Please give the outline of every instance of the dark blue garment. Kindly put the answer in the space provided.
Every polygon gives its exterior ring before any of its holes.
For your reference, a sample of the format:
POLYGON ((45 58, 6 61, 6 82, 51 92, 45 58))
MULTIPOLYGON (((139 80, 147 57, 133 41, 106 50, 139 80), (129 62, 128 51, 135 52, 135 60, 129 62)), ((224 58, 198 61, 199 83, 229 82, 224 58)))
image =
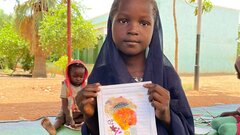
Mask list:
MULTIPOLYGON (((170 134, 177 135, 194 135, 194 126, 193 117, 189 105, 182 87, 180 79, 178 75, 175 71, 172 65, 163 53, 162 44, 163 46, 163 41, 162 30, 159 13, 157 12, 156 19, 154 27, 153 36, 150 44, 147 57, 144 74, 143 81, 151 81, 156 84, 158 84, 168 90, 169 90, 171 98, 170 102, 171 116, 171 133, 168 133, 166 127, 156 118, 156 123, 158 135, 166 135, 170 134)), ((91 73, 89 77, 88 83, 90 84, 98 82, 102 85, 106 85, 126 83, 135 82, 129 73, 125 64, 124 63, 122 58, 114 44, 112 37, 111 25, 112 25, 111 18, 108 21, 108 33, 104 43, 98 56, 97 60, 91 73)), ((82 129, 82 135, 88 135, 88 130, 85 124, 82 129)))

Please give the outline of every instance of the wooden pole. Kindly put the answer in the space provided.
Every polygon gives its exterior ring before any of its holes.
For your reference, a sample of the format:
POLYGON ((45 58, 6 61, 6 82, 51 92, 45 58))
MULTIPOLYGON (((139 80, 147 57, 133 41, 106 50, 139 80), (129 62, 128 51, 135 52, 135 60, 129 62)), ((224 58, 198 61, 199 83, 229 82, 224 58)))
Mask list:
POLYGON ((71 61, 71 58, 72 54, 71 45, 72 41, 71 36, 71 0, 67 0, 67 49, 68 61, 68 65, 71 61))

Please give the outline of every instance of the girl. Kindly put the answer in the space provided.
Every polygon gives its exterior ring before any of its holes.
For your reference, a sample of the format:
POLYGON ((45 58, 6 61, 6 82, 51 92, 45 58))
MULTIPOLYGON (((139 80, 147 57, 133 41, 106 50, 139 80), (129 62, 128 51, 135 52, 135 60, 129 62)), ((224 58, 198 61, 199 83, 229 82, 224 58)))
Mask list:
POLYGON ((42 125, 51 135, 55 135, 57 129, 64 125, 72 129, 79 130, 80 130, 83 120, 83 116, 78 107, 76 104, 76 102, 75 98, 77 94, 77 92, 81 91, 83 87, 85 87, 88 74, 88 71, 86 67, 82 61, 78 60, 74 60, 67 66, 66 71, 66 79, 63 81, 61 90, 61 94, 60 96, 62 100, 62 108, 56 119, 54 126, 50 123, 49 119, 46 116, 42 121, 42 125))
POLYGON ((89 84, 83 90, 79 92, 76 98, 78 106, 83 113, 85 123, 82 128, 82 134, 98 135, 99 133, 98 117, 96 103, 97 92, 100 91, 99 86, 104 85, 128 83, 143 81, 152 81, 152 83, 144 85, 148 90, 149 96, 149 100, 155 109, 157 131, 159 135, 175 134, 176 135, 194 135, 194 126, 192 114, 181 84, 179 77, 170 63, 163 53, 162 46, 163 42, 162 37, 162 29, 158 9, 155 0, 114 0, 110 13, 108 24, 108 33, 88 81, 89 84))

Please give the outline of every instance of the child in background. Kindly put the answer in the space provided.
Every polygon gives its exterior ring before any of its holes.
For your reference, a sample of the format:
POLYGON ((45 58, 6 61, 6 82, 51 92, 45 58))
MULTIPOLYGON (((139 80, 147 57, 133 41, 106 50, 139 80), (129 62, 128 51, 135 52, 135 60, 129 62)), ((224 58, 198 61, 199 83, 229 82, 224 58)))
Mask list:
MULTIPOLYGON (((235 111, 227 112, 223 112, 220 116, 220 117, 214 119, 211 123, 212 128, 216 130, 220 135, 240 135, 240 107, 235 111)), ((235 65, 234 64, 237 74, 237 78, 240 79, 240 58, 239 56, 236 60, 235 65)))
POLYGON ((104 42, 88 81, 88 85, 81 91, 76 96, 77 103, 84 116, 84 124, 82 128, 82 135, 98 135, 100 126, 98 123, 98 117, 96 101, 97 94, 100 90, 100 85, 107 85, 129 83, 147 81, 153 82, 142 86, 148 89, 149 101, 155 110, 157 133, 159 135, 194 135, 194 128, 193 117, 187 100, 181 84, 180 78, 169 61, 163 53, 162 47, 163 43, 162 30, 158 8, 155 0, 114 0, 110 13, 108 21, 107 36, 104 42))
POLYGON ((219 135, 240 135, 240 107, 235 111, 229 112, 225 112, 220 115, 220 117, 213 119, 211 123, 212 128, 216 130, 217 131, 219 135))
POLYGON ((237 78, 240 79, 240 56, 238 56, 235 63, 235 68, 237 72, 237 78))
POLYGON ((69 128, 76 130, 80 130, 81 126, 83 122, 83 116, 78 107, 76 104, 76 102, 75 98, 78 92, 82 90, 83 87, 85 87, 87 78, 88 76, 88 71, 85 65, 82 61, 78 60, 74 60, 67 66, 66 71, 66 78, 62 83, 61 94, 60 96, 62 100, 62 106, 61 110, 56 119, 56 121, 54 125, 53 126, 47 117, 45 117, 42 121, 42 126, 50 133, 48 134, 54 135, 56 134, 56 130, 62 126, 63 125, 67 126, 69 128))

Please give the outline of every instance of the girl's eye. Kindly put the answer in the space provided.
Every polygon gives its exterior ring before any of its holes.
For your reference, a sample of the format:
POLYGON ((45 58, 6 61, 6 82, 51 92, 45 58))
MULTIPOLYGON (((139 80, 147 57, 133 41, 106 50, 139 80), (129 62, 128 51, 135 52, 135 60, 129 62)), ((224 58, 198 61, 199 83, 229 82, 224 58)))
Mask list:
POLYGON ((143 26, 147 26, 152 25, 147 21, 142 21, 139 23, 143 26))
POLYGON ((128 22, 128 20, 126 19, 119 19, 119 22, 123 24, 129 23, 128 22))

